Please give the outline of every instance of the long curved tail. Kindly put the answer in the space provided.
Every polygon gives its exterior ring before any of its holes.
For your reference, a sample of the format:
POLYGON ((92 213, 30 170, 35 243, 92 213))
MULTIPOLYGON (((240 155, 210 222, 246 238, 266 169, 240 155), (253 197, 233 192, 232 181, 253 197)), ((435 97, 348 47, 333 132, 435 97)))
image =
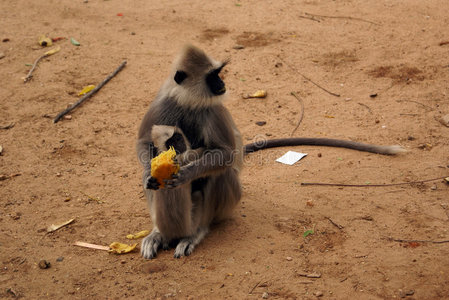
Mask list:
POLYGON ((245 154, 254 152, 265 149, 279 147, 292 146, 309 145, 318 146, 339 147, 380 154, 389 155, 394 155, 408 151, 402 147, 398 145, 384 146, 368 144, 344 140, 333 139, 327 138, 284 138, 282 139, 278 139, 266 140, 245 145, 244 148, 245 154))

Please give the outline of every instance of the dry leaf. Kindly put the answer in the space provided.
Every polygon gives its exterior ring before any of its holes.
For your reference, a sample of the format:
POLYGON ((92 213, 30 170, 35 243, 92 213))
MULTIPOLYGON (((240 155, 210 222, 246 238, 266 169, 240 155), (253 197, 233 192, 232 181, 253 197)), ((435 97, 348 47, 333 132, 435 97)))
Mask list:
POLYGON ((137 244, 138 243, 130 245, 117 242, 113 242, 109 247, 110 247, 110 252, 118 254, 123 254, 128 253, 132 251, 136 248, 137 244))
POLYGON ((125 237, 128 239, 135 239, 142 238, 146 236, 151 232, 147 230, 144 230, 137 233, 133 234, 129 234, 125 237))
POLYGON ((48 233, 53 232, 73 222, 76 219, 71 219, 67 221, 60 224, 51 224, 47 229, 47 231, 48 233))
POLYGON ((43 55, 48 56, 52 55, 60 51, 62 49, 60 48, 62 47, 58 46, 54 48, 44 53, 46 54, 43 55))
POLYGON ((95 88, 95 85, 87 85, 89 86, 85 86, 79 93, 78 96, 84 95, 85 94, 89 92, 95 88))

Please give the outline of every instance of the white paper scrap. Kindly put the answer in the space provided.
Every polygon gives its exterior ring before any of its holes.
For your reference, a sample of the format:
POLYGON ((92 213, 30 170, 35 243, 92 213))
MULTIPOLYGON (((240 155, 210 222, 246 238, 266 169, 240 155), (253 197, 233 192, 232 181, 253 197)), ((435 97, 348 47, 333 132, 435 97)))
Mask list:
POLYGON ((288 152, 284 154, 284 155, 277 159, 275 160, 278 162, 289 165, 293 165, 294 164, 301 159, 307 155, 306 153, 300 153, 292 151, 288 151, 288 152))

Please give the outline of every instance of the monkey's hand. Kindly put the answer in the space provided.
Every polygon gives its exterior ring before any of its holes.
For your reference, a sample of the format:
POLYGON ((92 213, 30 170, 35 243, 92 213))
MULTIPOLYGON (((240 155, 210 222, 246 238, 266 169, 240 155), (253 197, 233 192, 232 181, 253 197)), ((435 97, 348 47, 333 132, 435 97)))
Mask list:
POLYGON ((173 174, 171 179, 165 180, 165 184, 164 187, 168 189, 172 189, 187 183, 193 179, 193 174, 192 169, 187 166, 182 166, 184 167, 181 167, 177 174, 173 174))
POLYGON ((148 176, 145 182, 145 188, 147 189, 158 190, 160 185, 157 180, 157 179, 151 176, 148 176))

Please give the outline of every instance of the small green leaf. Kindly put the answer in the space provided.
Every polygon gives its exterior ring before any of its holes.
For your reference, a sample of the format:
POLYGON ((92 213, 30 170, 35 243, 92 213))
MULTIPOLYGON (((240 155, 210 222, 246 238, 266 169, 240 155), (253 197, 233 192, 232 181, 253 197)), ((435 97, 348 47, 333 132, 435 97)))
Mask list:
POLYGON ((366 185, 370 185, 372 183, 368 181, 365 182, 366 185))
POLYGON ((235 6, 239 7, 242 6, 240 3, 235 3, 235 6))
POLYGON ((308 230, 304 232, 303 236, 304 238, 308 236, 309 235, 314 234, 314 230, 312 229, 310 230, 308 230))
POLYGON ((25 63, 25 66, 33 66, 33 64, 27 63, 25 63))
POLYGON ((337 160, 342 161, 343 159, 344 158, 338 157, 337 160))
POLYGON ((70 40, 72 44, 76 46, 80 46, 80 43, 76 40, 73 38, 70 39, 70 40))

